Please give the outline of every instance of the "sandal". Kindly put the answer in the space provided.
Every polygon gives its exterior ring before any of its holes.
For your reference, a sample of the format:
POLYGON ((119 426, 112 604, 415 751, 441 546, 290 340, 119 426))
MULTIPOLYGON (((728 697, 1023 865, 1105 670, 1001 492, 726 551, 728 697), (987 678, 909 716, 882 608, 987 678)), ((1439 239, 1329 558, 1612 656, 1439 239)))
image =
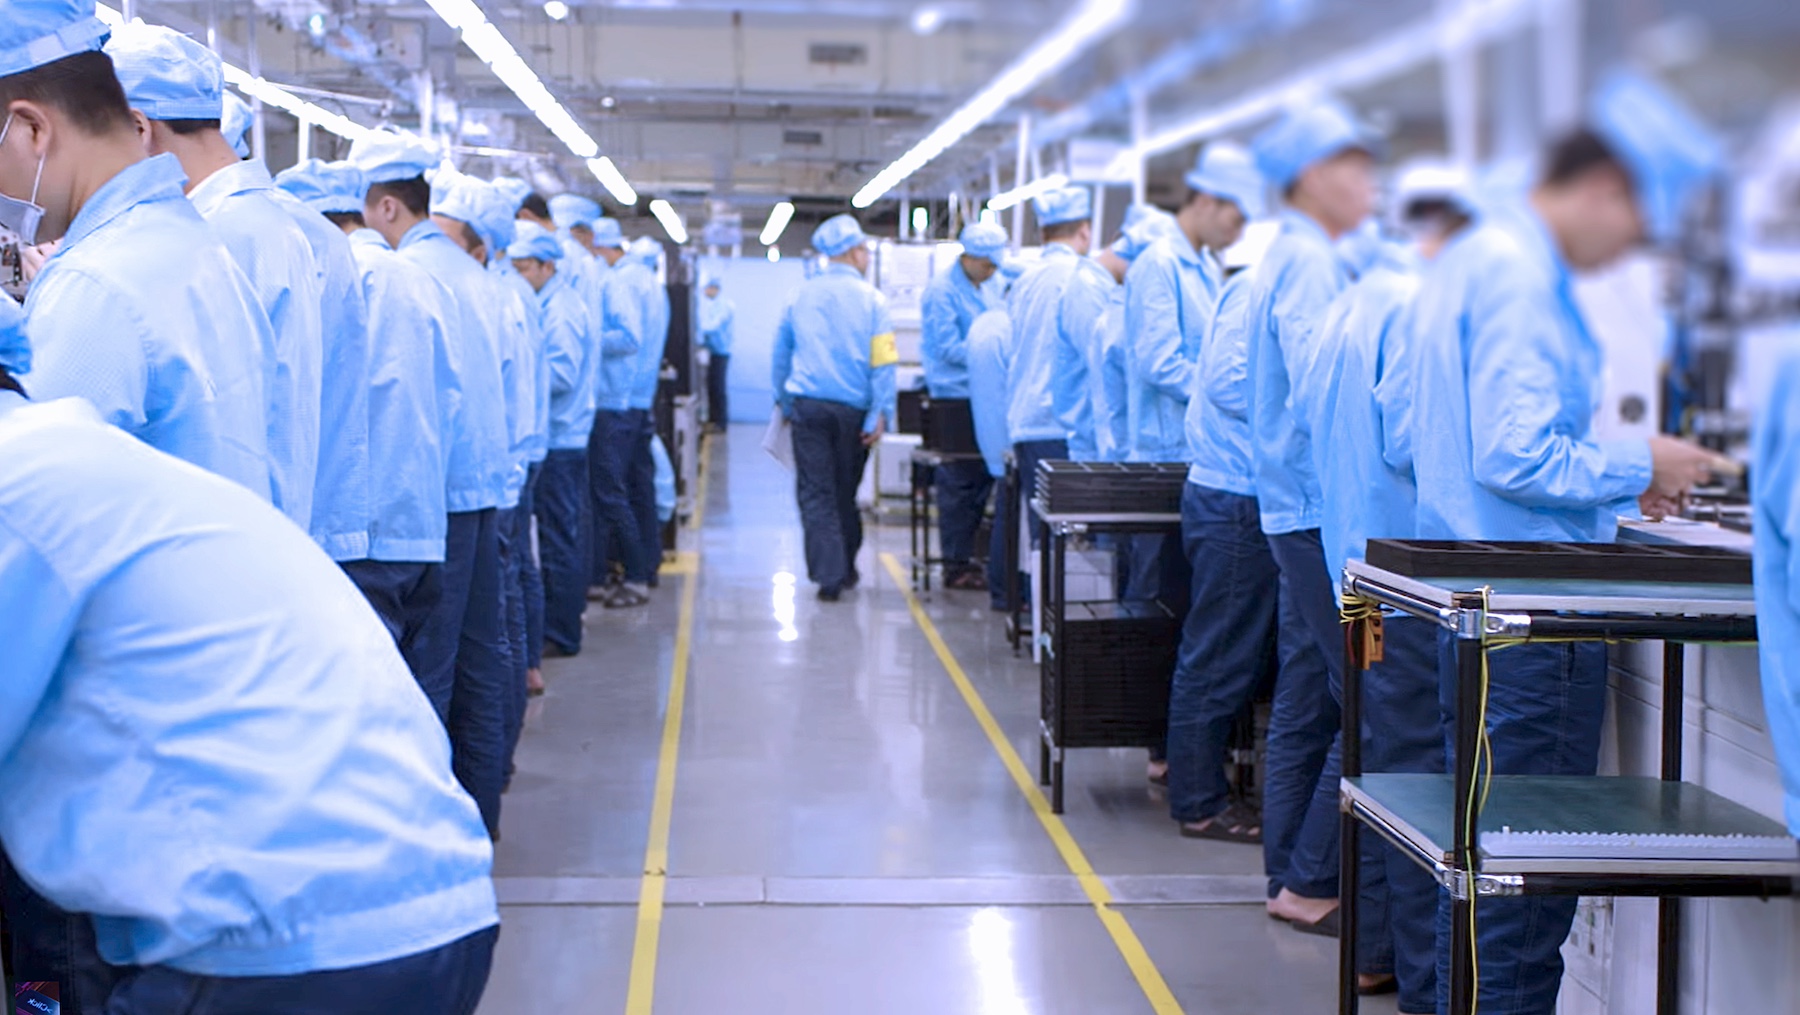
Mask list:
POLYGON ((613 593, 604 600, 603 605, 605 609, 623 609, 643 607, 651 603, 648 595, 628 585, 620 585, 613 593))
POLYGON ((1398 993, 1398 984, 1396 976, 1389 974, 1383 974, 1375 977, 1368 982, 1364 982, 1363 976, 1359 973, 1356 992, 1359 996, 1366 997, 1384 996, 1398 993))
POLYGON ((1306 934, 1337 939, 1340 935, 1340 910, 1334 909, 1319 920, 1310 923, 1294 920, 1288 921, 1295 930, 1306 934))
POLYGON ((1261 816, 1234 801, 1227 808, 1211 818, 1196 822, 1185 822, 1180 825, 1180 835, 1185 838, 1213 840, 1243 844, 1260 844, 1262 840, 1261 816))

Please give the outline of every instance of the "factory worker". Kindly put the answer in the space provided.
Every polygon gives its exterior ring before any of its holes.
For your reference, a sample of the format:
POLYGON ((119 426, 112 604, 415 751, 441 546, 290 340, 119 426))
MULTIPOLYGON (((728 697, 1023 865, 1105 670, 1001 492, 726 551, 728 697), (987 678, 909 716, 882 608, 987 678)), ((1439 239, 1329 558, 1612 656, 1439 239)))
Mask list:
POLYGON ((367 312, 369 377, 366 389, 368 420, 369 530, 365 557, 340 563, 383 620, 412 671, 422 681, 454 659, 455 643, 428 637, 442 604, 447 523, 446 466, 461 400, 450 308, 430 274, 393 251, 381 236, 366 226, 363 211, 367 185, 362 173, 347 162, 327 163, 314 159, 284 171, 276 177, 278 187, 326 218, 348 238, 367 312))
POLYGON ((544 641, 557 654, 573 656, 580 651, 585 597, 592 566, 592 528, 587 453, 595 411, 595 391, 602 356, 591 334, 587 309, 569 277, 560 271, 565 250, 554 235, 531 223, 521 222, 513 245, 506 252, 516 271, 534 289, 544 340, 544 357, 549 366, 551 410, 548 450, 536 498, 545 604, 544 641))
POLYGON ((604 283, 609 265, 596 238, 596 229, 604 214, 598 203, 586 197, 567 193, 554 196, 547 201, 532 194, 521 205, 521 215, 530 214, 527 219, 557 235, 564 249, 562 270, 571 276, 569 280, 583 297, 596 321, 604 315, 604 283))
POLYGON ((1133 261, 1153 244, 1179 231, 1173 216, 1149 204, 1134 204, 1128 208, 1119 238, 1096 258, 1114 283, 1106 291, 1106 304, 1093 352, 1086 366, 1088 382, 1087 398, 1091 401, 1096 455, 1099 461, 1124 462, 1130 448, 1125 346, 1125 278, 1133 261))
MULTIPOLYGON (((983 286, 993 277, 1007 250, 1008 238, 1004 229, 990 222, 968 225, 961 233, 962 255, 927 286, 921 301, 922 354, 926 386, 933 400, 969 399, 971 394, 971 373, 968 361, 968 334, 973 321, 993 305, 983 286)), ((971 564, 976 533, 984 515, 993 483, 988 469, 981 460, 942 463, 934 471, 945 583, 950 588, 982 590, 988 584, 980 569, 971 564)))
POLYGON ((504 272, 495 272, 493 261, 505 261, 504 252, 513 235, 515 218, 501 210, 504 199, 485 181, 461 175, 439 179, 431 201, 432 221, 485 270, 486 292, 479 297, 492 304, 498 322, 503 391, 505 395, 510 467, 495 518, 501 581, 501 608, 511 674, 505 683, 505 766, 509 779, 532 680, 532 661, 527 646, 529 622, 524 593, 524 575, 535 568, 529 557, 529 516, 528 486, 538 417, 536 395, 540 337, 534 303, 526 303, 530 289, 507 264, 504 272))
POLYGON ((709 352, 707 381, 709 426, 716 433, 724 433, 729 423, 728 377, 736 326, 736 308, 733 301, 722 295, 722 285, 717 277, 707 279, 700 304, 700 328, 702 344, 709 352))
MULTIPOLYGON (((10 861, 0 879, 18 979, 59 982, 65 1011, 147 1013, 184 1010, 197 995, 219 1011, 472 1012, 482 992, 497 931, 491 852, 474 805, 453 779, 442 732, 372 612, 317 546, 259 497, 128 437, 77 397, 37 403, 0 389, 0 530, 0 610, 13 626, 0 666, 0 840, 10 861)), ((17 355, 22 311, 0 299, 0 378, 25 367, 17 355)))
POLYGON ((626 257, 615 264, 606 277, 607 321, 611 328, 615 308, 624 308, 619 320, 635 320, 641 336, 628 405, 631 430, 625 463, 625 491, 635 529, 635 545, 631 544, 633 530, 614 531, 627 560, 623 582, 603 603, 610 608, 641 606, 648 602, 648 589, 656 585, 662 554, 661 527, 657 521, 655 505, 655 469, 651 443, 655 437, 654 404, 660 380, 670 319, 668 293, 655 274, 662 247, 657 241, 641 236, 629 246, 626 257))
POLYGON ((221 122, 221 133, 240 159, 251 159, 250 134, 254 119, 254 112, 249 104, 235 93, 227 91, 223 95, 223 106, 221 122))
POLYGON ((28 244, 62 241, 34 279, 26 304, 34 343, 33 393, 44 399, 80 395, 96 406, 103 419, 163 451, 220 474, 265 497, 271 495, 261 356, 271 327, 240 268, 182 194, 183 169, 174 157, 146 158, 111 60, 100 50, 109 32, 87 0, 23 0, 9 4, 0 27, 0 224, 28 244))
POLYGON ((1375 195, 1370 144, 1348 110, 1331 100, 1324 100, 1291 110, 1254 140, 1258 169, 1286 198, 1280 231, 1253 275, 1249 290, 1248 377, 1254 487, 1262 524, 1280 573, 1281 600, 1278 621, 1281 663, 1270 727, 1264 813, 1265 857, 1271 873, 1270 913, 1310 932, 1333 932, 1336 917, 1337 821, 1306 820, 1339 719, 1338 685, 1343 653, 1341 626, 1320 538, 1320 495, 1305 423, 1291 407, 1305 395, 1297 390, 1330 303, 1352 280, 1332 245, 1369 216, 1375 195))
MULTIPOLYGON (((1721 164, 1711 135, 1668 97, 1640 78, 1611 78, 1595 96, 1588 126, 1552 146, 1535 187, 1525 197, 1485 208, 1481 225, 1446 249, 1427 273, 1414 304, 1409 346, 1415 371, 1411 458, 1418 488, 1418 538, 1611 542, 1621 513, 1636 504, 1656 516, 1709 475, 1715 458, 1701 449, 1668 437, 1603 442, 1593 434, 1603 356, 1572 295, 1574 273, 1603 269, 1646 239, 1670 243, 1692 194, 1721 164)), ((1608 685, 1605 645, 1527 645, 1490 656, 1489 741, 1496 775, 1595 775, 1608 685)), ((1573 922, 1575 898, 1482 899, 1478 938, 1481 1010, 1492 1015, 1553 1012, 1563 969, 1559 949, 1573 922)), ((1439 1005, 1447 988, 1449 906, 1440 907, 1439 1005)))
POLYGON ((1800 540, 1800 357, 1789 355, 1780 366, 1755 433, 1753 462, 1754 492, 1755 569, 1762 687, 1768 727, 1782 775, 1785 818, 1791 833, 1800 838, 1800 556, 1796 556, 1796 542, 1800 540))
POLYGON ((369 180, 363 211, 365 222, 404 258, 423 269, 437 283, 440 302, 454 309, 450 322, 459 398, 455 412, 456 428, 448 437, 446 554, 442 597, 422 636, 431 662, 419 679, 449 729, 457 775, 479 805, 491 834, 498 835, 508 683, 512 667, 504 621, 497 520, 512 466, 502 367, 502 330, 487 273, 429 217, 432 191, 423 174, 439 163, 435 147, 417 137, 379 129, 353 142, 349 159, 369 180))
MULTIPOLYGON (((1383 240, 1372 219, 1340 244, 1358 280, 1335 299, 1320 330, 1297 410, 1307 417, 1322 500, 1322 538, 1329 574, 1339 576, 1350 558, 1362 559, 1368 538, 1412 539, 1416 528, 1416 490, 1405 445, 1412 398, 1411 356, 1406 348, 1406 313, 1419 287, 1419 263, 1431 259, 1473 220, 1474 206, 1463 176, 1441 163, 1420 161, 1403 169, 1395 187, 1398 224, 1414 240, 1412 249, 1383 240)), ((1389 618, 1384 628, 1384 657, 1363 675, 1363 766, 1370 772, 1443 772, 1443 740, 1435 697, 1438 664, 1437 629, 1432 623, 1404 616, 1389 618)), ((1388 923, 1401 1013, 1436 1012, 1436 881, 1405 854, 1371 836, 1362 841, 1365 882, 1386 885, 1388 923)), ((1332 749, 1314 799, 1313 814, 1336 814, 1341 766, 1341 734, 1332 749)))
MULTIPOLYGON (((1008 610, 1005 585, 1006 518, 1013 496, 1006 481, 1006 457, 1011 451, 1006 422, 1009 389, 1006 356, 1011 345, 1012 324, 1003 299, 997 299, 995 308, 985 312, 970 325, 968 343, 971 411, 978 445, 990 478, 994 479, 993 498, 995 521, 991 528, 986 578, 991 609, 998 611, 1008 610)), ((999 281, 1009 281, 1020 274, 1022 266, 1015 258, 1002 262, 999 281)))
POLYGON ((894 367, 899 359, 884 297, 863 278, 873 260, 860 224, 847 213, 827 220, 812 233, 812 248, 830 260, 826 269, 803 284, 783 313, 774 348, 772 386, 783 414, 792 423, 797 499, 803 525, 807 568, 821 601, 835 602, 861 579, 855 563, 862 541, 862 521, 855 495, 870 451, 896 417, 894 367))
MULTIPOLYGON (((1101 270, 1087 260, 1092 238, 1090 191, 1079 187, 1064 187, 1033 198, 1033 205, 1044 243, 1043 256, 1013 284, 1008 300, 1013 329, 1006 355, 1008 366, 1008 433, 1023 491, 1015 489, 996 525, 1017 526, 1040 461, 1070 458, 1069 429, 1056 412, 1055 389, 1060 380, 1055 373, 1065 328, 1088 329, 1098 324, 1099 309, 1090 307, 1092 288, 1073 285, 1080 272, 1101 270), (1083 309, 1064 315, 1065 297, 1078 293, 1083 309)), ((1084 340, 1067 343, 1078 350, 1087 346, 1084 340)), ((1037 527, 1032 528, 1035 543, 1037 527)))
POLYGON ((133 22, 115 29, 104 50, 112 59, 148 155, 172 154, 187 177, 187 197, 216 233, 246 274, 272 327, 272 343, 263 347, 263 380, 274 504, 303 528, 310 528, 319 454, 323 361, 323 278, 306 235, 272 196, 274 185, 263 163, 241 160, 219 131, 223 108, 223 71, 219 57, 204 45, 165 27, 133 22))
POLYGON ((619 609, 642 605, 648 601, 648 581, 655 568, 654 561, 645 560, 628 490, 632 453, 642 432, 642 421, 630 409, 647 329, 644 300, 633 298, 629 287, 615 295, 611 290, 613 274, 624 262, 626 242, 618 221, 606 217, 595 224, 594 236, 605 293, 598 346, 601 356, 596 383, 596 410, 588 447, 593 536, 590 585, 601 586, 603 605, 617 599, 619 609), (615 582, 611 564, 615 559, 624 566, 623 580, 615 582))

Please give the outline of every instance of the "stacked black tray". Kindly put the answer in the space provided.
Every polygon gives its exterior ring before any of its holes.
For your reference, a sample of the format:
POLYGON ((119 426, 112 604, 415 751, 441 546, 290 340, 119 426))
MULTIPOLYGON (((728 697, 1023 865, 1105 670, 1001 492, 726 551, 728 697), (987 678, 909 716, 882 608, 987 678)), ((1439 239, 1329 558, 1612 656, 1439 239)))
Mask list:
POLYGON ((1035 494, 1051 515, 1095 514, 1178 514, 1189 467, 1179 463, 1110 463, 1045 460, 1040 462, 1035 482, 1035 494))
MULTIPOLYGON (((1179 646, 1180 620, 1163 604, 1157 601, 1068 603, 1060 657, 1048 658, 1041 672, 1041 716, 1054 733, 1058 746, 1069 748, 1150 746, 1161 742, 1167 733, 1169 688, 1179 646), (1061 729, 1055 728, 1060 707, 1061 729)), ((1051 618, 1046 617, 1047 633, 1056 634, 1051 618)))
POLYGON ((1691 584, 1746 585, 1753 583, 1751 556, 1730 549, 1663 544, 1464 541, 1407 541, 1378 539, 1369 541, 1365 559, 1369 565, 1404 576, 1419 578, 1507 579, 1622 581, 1691 584))

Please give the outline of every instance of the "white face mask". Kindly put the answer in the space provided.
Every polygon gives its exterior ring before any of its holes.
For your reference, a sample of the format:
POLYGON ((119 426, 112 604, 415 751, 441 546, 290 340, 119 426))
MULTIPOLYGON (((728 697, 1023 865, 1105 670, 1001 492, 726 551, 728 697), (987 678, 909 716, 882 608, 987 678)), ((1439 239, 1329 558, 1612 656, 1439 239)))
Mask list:
MULTIPOLYGON (((30 200, 20 200, 0 193, 0 228, 4 228, 17 235, 22 245, 31 246, 37 244, 37 234, 46 209, 35 203, 45 163, 45 157, 40 157, 30 200)), ((14 118, 10 114, 4 126, 0 126, 0 144, 3 144, 14 118)))

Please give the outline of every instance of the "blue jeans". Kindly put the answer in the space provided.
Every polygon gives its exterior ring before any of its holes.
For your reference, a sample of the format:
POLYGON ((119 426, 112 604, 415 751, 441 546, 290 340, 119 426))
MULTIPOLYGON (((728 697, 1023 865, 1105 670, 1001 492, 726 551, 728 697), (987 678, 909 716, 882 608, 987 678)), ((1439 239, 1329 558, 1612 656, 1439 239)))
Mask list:
POLYGON ((420 639, 441 601, 443 594, 443 565, 438 563, 412 563, 360 560, 342 563, 341 567, 366 598, 393 638, 416 679, 423 673, 427 660, 421 651, 420 639))
POLYGON ((537 491, 541 483, 543 462, 530 464, 516 515, 516 542, 524 551, 517 556, 520 586, 524 600, 525 622, 524 633, 526 666, 534 669, 541 666, 541 652, 544 636, 545 612, 545 591, 540 557, 532 542, 532 525, 536 512, 537 491))
POLYGON ((864 410, 842 403, 806 398, 795 398, 792 418, 797 500, 803 526, 805 554, 810 579, 823 590, 840 590, 850 582, 863 538, 862 520, 855 496, 869 454, 862 442, 864 410))
POLYGON ((987 572, 991 608, 998 611, 1010 609, 1006 586, 1006 550, 1008 535, 1014 525, 1014 500, 1011 484, 1005 475, 993 479, 993 523, 991 528, 987 572))
MULTIPOLYGON (((1335 821, 1313 827, 1311 842, 1302 838, 1330 748, 1340 723, 1340 711, 1331 691, 1334 671, 1341 666, 1342 642, 1331 657, 1323 651, 1313 615, 1322 610, 1335 617, 1318 530, 1268 536, 1271 553, 1280 572, 1278 643, 1280 665, 1268 731, 1264 796, 1264 851, 1271 898, 1284 887, 1305 895, 1295 885, 1295 861, 1337 855, 1338 830, 1335 821)), ((1335 876, 1330 890, 1317 897, 1335 897, 1335 876)), ((1304 872, 1317 873, 1318 865, 1308 865, 1304 872)))
POLYGON ((599 410, 596 415, 589 447, 589 475, 593 508, 592 584, 602 584, 608 576, 610 562, 616 560, 623 564, 628 580, 641 582, 653 566, 642 559, 642 545, 628 487, 634 441, 638 430, 637 422, 628 410, 599 410))
POLYGON ((654 418, 650 411, 633 409, 630 413, 634 428, 626 472, 626 491, 634 525, 630 537, 636 540, 636 558, 626 558, 626 581, 648 586, 656 581, 662 557, 661 525, 656 511, 655 462, 650 442, 655 439, 654 418))
POLYGON ((937 504, 940 532, 940 557, 949 566, 967 565, 973 556, 975 537, 986 509, 993 481, 983 460, 948 462, 936 467, 934 479, 937 490, 937 504))
POLYGON ((1276 598, 1267 594, 1280 578, 1259 523, 1257 500, 1189 484, 1182 495, 1183 539, 1192 568, 1191 605, 1185 620, 1178 664, 1171 683, 1168 742, 1170 810, 1175 821, 1196 822, 1218 815, 1228 805, 1229 787, 1223 768, 1232 727, 1272 665, 1275 654, 1276 598))
POLYGON ((723 427, 729 424, 728 389, 728 373, 731 356, 715 353, 710 358, 707 375, 708 409, 708 420, 712 425, 723 427))
MULTIPOLYGON (((1039 440, 1017 443, 1012 447, 1017 469, 1019 489, 1009 489, 1003 505, 1007 508, 1003 518, 997 510, 993 545, 997 551, 995 555, 1001 562, 998 582, 991 579, 996 570, 990 567, 990 585, 1004 590, 1005 579, 1004 550, 1009 533, 1018 526, 1021 511, 1027 518, 1031 517, 1029 503, 1034 495, 1038 462, 1045 460, 1064 460, 1068 458, 1067 440, 1039 440)), ((1029 602, 1030 591, 1029 580, 1023 575, 1026 570, 1024 557, 1042 538, 1043 526, 1035 521, 1030 525, 1030 543, 1021 546, 1021 574, 1019 585, 1022 596, 1029 602)))
POLYGON ((508 686, 513 671, 506 622, 496 509, 449 515, 443 598, 424 639, 430 644, 437 667, 419 681, 449 731, 455 775, 477 803, 491 836, 498 833, 501 787, 504 780, 508 686), (445 666, 441 649, 446 641, 452 648, 445 666))
POLYGON ((529 546, 518 540, 520 511, 517 507, 497 511, 497 519, 504 637, 508 650, 508 664, 503 693, 504 736, 502 789, 508 785, 513 768, 513 757, 522 728, 527 700, 527 656, 524 643, 527 625, 521 578, 521 556, 528 556, 529 546))
MULTIPOLYGON (((1608 669, 1606 645, 1593 643, 1524 645, 1489 654, 1488 729, 1496 775, 1596 775, 1604 719, 1608 669)), ((1480 974, 1479 1005, 1482 1015, 1552 1015, 1564 972, 1560 949, 1572 926, 1578 900, 1571 895, 1481 899, 1476 906, 1480 974)), ((1456 673, 1454 639, 1445 632, 1439 634, 1439 682, 1447 765, 1453 770, 1456 673)), ((1448 894, 1441 892, 1437 915, 1439 1011, 1447 1010, 1451 907, 1448 894)))
POLYGON ((434 950, 374 965, 278 977, 205 977, 162 966, 138 967, 109 965, 100 957, 88 915, 64 911, 33 891, 0 856, 0 899, 4 899, 16 978, 21 981, 48 981, 58 984, 63 1015, 338 1015, 473 1015, 486 984, 499 928, 494 926, 434 950))
POLYGON ((572 654, 579 652, 583 635, 582 616, 586 606, 585 596, 592 570, 593 531, 587 452, 581 449, 552 450, 545 460, 534 503, 538 521, 544 595, 544 640, 561 652, 572 654))

